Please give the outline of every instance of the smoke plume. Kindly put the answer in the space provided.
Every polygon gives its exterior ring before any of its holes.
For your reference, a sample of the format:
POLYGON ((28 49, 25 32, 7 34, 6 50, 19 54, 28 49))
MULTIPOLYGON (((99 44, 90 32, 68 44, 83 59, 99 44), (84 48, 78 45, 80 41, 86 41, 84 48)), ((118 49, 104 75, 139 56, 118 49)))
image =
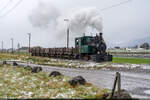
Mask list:
POLYGON ((69 23, 70 31, 72 34, 72 36, 74 36, 78 34, 82 34, 86 32, 88 32, 89 28, 91 28, 97 30, 98 32, 102 32, 102 18, 100 16, 99 11, 95 8, 86 8, 74 11, 71 13, 65 16, 60 13, 60 10, 49 2, 39 2, 38 6, 34 9, 32 11, 30 15, 29 14, 29 19, 31 23, 34 27, 43 28, 47 28, 49 30, 54 32, 54 34, 58 34, 60 38, 61 37, 65 34, 66 34, 66 30, 67 24, 68 23, 64 22, 64 18, 68 17, 67 18, 69 19, 69 23))
POLYGON ((89 27, 95 29, 99 32, 102 32, 102 18, 101 18, 99 13, 97 9, 95 8, 85 8, 87 9, 82 9, 78 11, 76 11, 73 15, 72 13, 70 26, 72 31, 75 32, 85 32, 87 31, 89 27))
POLYGON ((29 16, 29 19, 31 23, 34 27, 44 28, 48 28, 52 25, 56 25, 56 21, 57 19, 60 15, 60 13, 58 9, 49 2, 48 3, 42 2, 40 1, 38 5, 35 9, 34 8, 29 16))

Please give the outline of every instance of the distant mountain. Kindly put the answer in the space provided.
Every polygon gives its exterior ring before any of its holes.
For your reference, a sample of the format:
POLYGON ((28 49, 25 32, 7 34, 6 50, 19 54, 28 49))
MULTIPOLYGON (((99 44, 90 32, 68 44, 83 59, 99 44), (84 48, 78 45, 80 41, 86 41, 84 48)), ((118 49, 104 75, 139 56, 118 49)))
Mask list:
POLYGON ((124 46, 128 47, 132 47, 136 45, 140 46, 142 44, 146 42, 147 43, 150 45, 150 37, 147 37, 143 38, 130 41, 124 44, 124 46))
POLYGON ((132 47, 138 45, 139 46, 144 43, 147 42, 150 46, 150 37, 144 37, 146 38, 137 39, 130 41, 124 42, 126 43, 122 43, 118 45, 117 45, 111 42, 106 40, 107 47, 113 47, 117 46, 124 47, 132 47))
POLYGON ((150 37, 146 37, 146 38, 139 39, 131 41, 132 42, 128 44, 131 46, 133 46, 138 45, 138 46, 146 42, 150 45, 150 37))

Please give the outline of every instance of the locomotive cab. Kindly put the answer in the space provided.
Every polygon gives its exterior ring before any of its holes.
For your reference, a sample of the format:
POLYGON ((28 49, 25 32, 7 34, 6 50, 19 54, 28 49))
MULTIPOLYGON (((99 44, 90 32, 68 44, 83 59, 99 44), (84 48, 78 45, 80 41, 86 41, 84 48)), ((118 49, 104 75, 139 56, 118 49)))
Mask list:
POLYGON ((87 54, 85 53, 91 54, 92 52, 91 48, 92 49, 91 45, 89 45, 93 37, 89 36, 83 36, 85 37, 76 38, 75 41, 75 47, 78 49, 76 49, 78 53, 80 53, 87 54))
POLYGON ((98 62, 105 61, 112 61, 112 55, 110 55, 107 53, 106 52, 106 48, 107 48, 103 38, 102 35, 102 33, 100 33, 99 36, 97 35, 93 37, 94 36, 86 36, 75 38, 75 46, 76 54, 75 56, 77 56, 74 58, 87 60, 91 59, 98 62))

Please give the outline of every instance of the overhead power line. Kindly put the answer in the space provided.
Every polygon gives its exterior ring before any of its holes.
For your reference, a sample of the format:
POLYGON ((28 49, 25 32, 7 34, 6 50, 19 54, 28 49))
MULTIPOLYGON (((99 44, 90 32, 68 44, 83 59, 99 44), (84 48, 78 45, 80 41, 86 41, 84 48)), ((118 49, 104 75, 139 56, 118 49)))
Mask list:
POLYGON ((20 3, 24 0, 19 0, 14 6, 5 13, 2 15, 0 17, 4 17, 10 13, 20 4, 22 4, 20 3))
POLYGON ((3 6, 0 10, 0 12, 1 12, 6 9, 9 5, 10 4, 12 3, 12 0, 10 0, 6 3, 7 4, 3 6))
POLYGON ((101 11, 109 10, 109 9, 122 5, 132 1, 133 0, 126 0, 126 1, 118 3, 119 4, 115 4, 111 6, 101 9, 101 11))

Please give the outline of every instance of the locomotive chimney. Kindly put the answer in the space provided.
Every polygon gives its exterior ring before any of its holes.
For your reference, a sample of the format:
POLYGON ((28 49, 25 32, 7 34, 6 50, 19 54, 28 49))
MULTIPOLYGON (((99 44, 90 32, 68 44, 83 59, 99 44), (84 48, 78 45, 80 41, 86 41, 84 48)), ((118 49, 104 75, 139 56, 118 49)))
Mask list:
POLYGON ((102 36, 103 34, 104 33, 99 33, 99 36, 102 36))
POLYGON ((84 38, 85 37, 85 33, 83 33, 84 38))
POLYGON ((103 36, 103 33, 99 33, 99 39, 101 42, 105 42, 104 41, 102 34, 103 36))

